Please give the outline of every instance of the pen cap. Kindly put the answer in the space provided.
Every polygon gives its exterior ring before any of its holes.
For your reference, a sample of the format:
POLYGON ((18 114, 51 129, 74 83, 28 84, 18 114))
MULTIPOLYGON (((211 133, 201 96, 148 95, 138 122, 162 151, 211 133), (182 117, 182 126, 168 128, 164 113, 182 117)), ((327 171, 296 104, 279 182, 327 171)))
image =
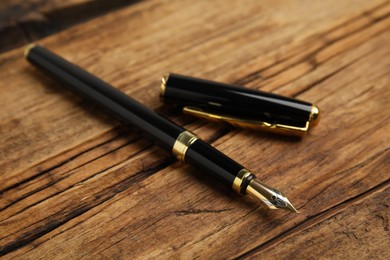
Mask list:
POLYGON ((162 78, 161 87, 161 95, 165 101, 181 105, 185 113, 215 121, 223 121, 235 126, 287 134, 291 135, 302 136, 313 126, 317 124, 319 119, 319 109, 313 104, 295 99, 262 91, 201 79, 171 73, 162 78))

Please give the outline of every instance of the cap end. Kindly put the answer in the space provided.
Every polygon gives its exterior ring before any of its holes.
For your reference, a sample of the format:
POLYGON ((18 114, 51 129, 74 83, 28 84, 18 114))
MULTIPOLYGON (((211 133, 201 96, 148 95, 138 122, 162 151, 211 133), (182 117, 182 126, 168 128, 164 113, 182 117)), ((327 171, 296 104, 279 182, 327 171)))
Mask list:
POLYGON ((309 121, 312 126, 316 126, 319 122, 320 111, 318 107, 314 105, 313 104, 311 110, 310 114, 309 121))

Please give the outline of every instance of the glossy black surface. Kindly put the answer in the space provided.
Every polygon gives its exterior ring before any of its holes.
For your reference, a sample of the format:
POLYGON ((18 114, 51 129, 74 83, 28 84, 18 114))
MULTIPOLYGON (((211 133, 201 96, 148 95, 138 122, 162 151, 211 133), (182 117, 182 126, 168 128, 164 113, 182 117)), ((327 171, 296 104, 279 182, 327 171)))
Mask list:
MULTIPOLYGON (((136 126, 168 151, 172 151, 173 146, 177 138, 185 129, 162 117, 130 97, 89 73, 58 56, 43 47, 37 46, 30 50, 27 57, 28 61, 66 86, 73 91, 99 105, 111 114, 126 124, 136 126)), ((243 167, 205 142, 197 140, 188 148, 185 159, 189 163, 202 170, 206 173, 212 175, 231 188, 236 175, 243 167)), ((247 179, 243 186, 243 192, 250 179, 247 179)))
POLYGON ((272 123, 276 123, 301 127, 304 127, 309 119, 312 106, 312 104, 295 99, 274 94, 242 87, 201 79, 175 74, 169 74, 166 84, 164 95, 165 100, 185 106, 196 106, 210 112, 218 112, 250 120, 257 120, 272 123))
POLYGON ((240 170, 245 168, 239 164, 228 157, 203 141, 201 140, 196 140, 188 149, 185 157, 185 161, 211 174, 225 184, 231 187, 236 176, 240 170))
POLYGON ((126 124, 135 126, 144 132, 166 150, 171 151, 177 137, 184 129, 164 118, 135 100, 96 77, 77 66, 69 62, 40 46, 35 46, 30 51, 27 57, 28 61, 36 66, 73 91, 90 100, 98 104, 111 114, 126 124))

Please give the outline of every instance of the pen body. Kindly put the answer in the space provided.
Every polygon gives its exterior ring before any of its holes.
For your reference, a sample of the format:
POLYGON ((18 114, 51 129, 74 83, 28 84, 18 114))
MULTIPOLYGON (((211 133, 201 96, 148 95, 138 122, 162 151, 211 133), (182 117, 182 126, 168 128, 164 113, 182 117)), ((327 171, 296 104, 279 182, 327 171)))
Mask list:
MULTIPOLYGON (((216 149, 201 140, 196 140, 189 148, 186 154, 185 160, 196 167, 212 174, 216 178, 228 186, 232 187, 235 179, 240 171, 245 168, 239 164, 216 149)), ((246 185, 244 184, 240 189, 239 193, 244 193, 247 185, 251 178, 247 179, 246 185)))
POLYGON ((28 51, 27 59, 28 61, 76 93, 104 108, 109 114, 115 117, 125 124, 134 126, 153 139, 162 147, 169 152, 172 149, 177 137, 184 129, 161 116, 132 98, 93 75, 40 46, 35 46, 28 51))
POLYGON ((283 208, 297 213, 297 211, 288 200, 277 190, 257 180, 254 175, 237 163, 211 146, 199 139, 193 134, 184 129, 147 108, 140 103, 89 73, 40 46, 30 46, 26 51, 25 55, 28 61, 66 86, 75 92, 99 105, 109 113, 128 125, 132 125, 139 129, 149 137, 155 140, 162 147, 166 150, 172 152, 178 159, 189 163, 216 177, 218 180, 227 185, 240 194, 247 194, 270 208, 283 208))
POLYGON ((109 114, 114 116, 125 124, 134 126, 140 130, 166 150, 174 153, 179 160, 185 161, 209 173, 228 186, 232 187, 237 174, 243 167, 208 144, 186 131, 181 127, 154 112, 132 98, 91 74, 51 52, 45 48, 40 46, 35 46, 28 51, 27 59, 28 61, 73 91, 87 99, 92 101, 105 109, 109 114), (180 136, 185 138, 180 141, 180 136), (193 142, 188 143, 189 139, 193 142))

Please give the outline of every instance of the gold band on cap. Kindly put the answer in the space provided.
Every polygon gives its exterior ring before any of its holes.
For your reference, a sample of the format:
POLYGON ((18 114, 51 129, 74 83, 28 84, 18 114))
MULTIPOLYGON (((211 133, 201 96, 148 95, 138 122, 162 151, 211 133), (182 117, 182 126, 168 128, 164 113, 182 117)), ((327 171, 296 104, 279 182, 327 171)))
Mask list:
POLYGON ((245 169, 240 170, 236 177, 235 178, 232 186, 233 190, 240 194, 241 194, 241 187, 244 180, 252 174, 248 171, 248 170, 244 168, 245 169))
POLYGON ((177 157, 177 159, 184 162, 186 153, 190 145, 194 143, 198 138, 193 134, 187 131, 183 131, 178 137, 175 142, 172 150, 173 154, 177 157))

